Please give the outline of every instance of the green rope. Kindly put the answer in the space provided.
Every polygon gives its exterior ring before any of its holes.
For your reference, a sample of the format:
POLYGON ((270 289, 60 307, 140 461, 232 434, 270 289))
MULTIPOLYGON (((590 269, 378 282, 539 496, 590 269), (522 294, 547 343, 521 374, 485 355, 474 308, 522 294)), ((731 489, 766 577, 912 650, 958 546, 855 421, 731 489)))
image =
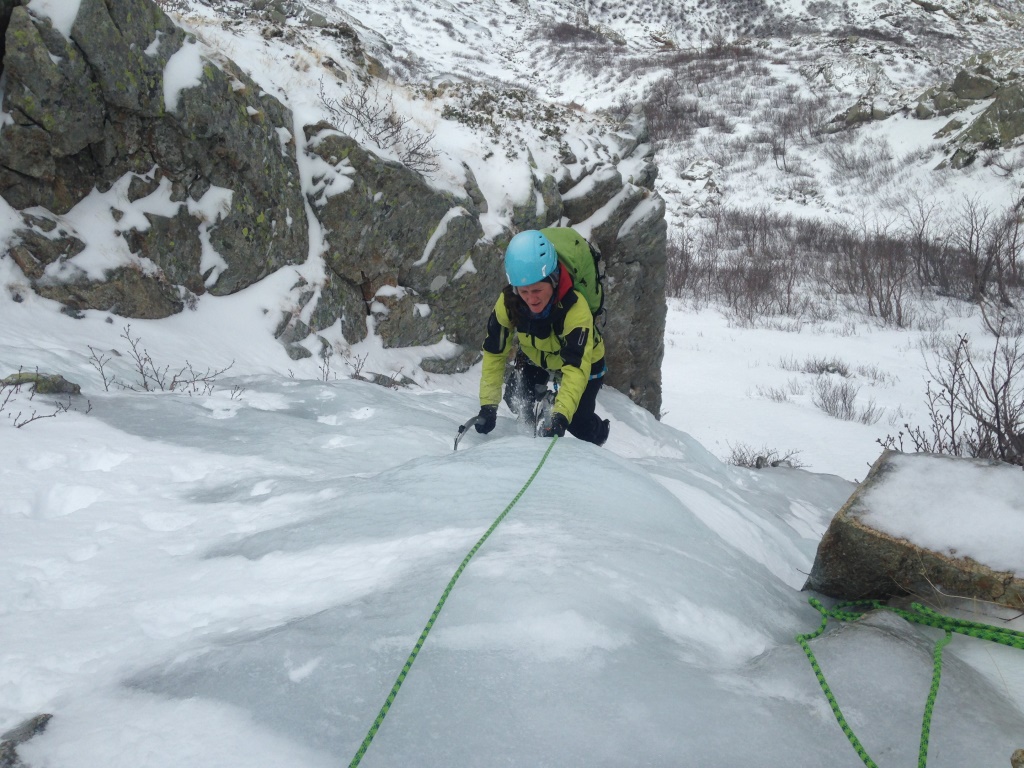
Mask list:
POLYGON ((816 631, 795 637, 808 659, 838 723, 860 758, 868 768, 878 768, 877 764, 872 760, 846 720, 809 644, 810 641, 822 635, 830 618, 845 621, 857 621, 869 610, 887 610, 909 621, 943 630, 945 635, 938 640, 933 651, 933 675, 924 711, 917 768, 926 768, 932 716, 941 678, 943 648, 951 641, 953 632, 1017 648, 1024 649, 1024 632, 948 617, 918 603, 913 603, 910 610, 889 607, 878 600, 843 602, 828 610, 818 599, 810 598, 809 603, 822 614, 822 620, 816 631), (855 612, 845 609, 859 607, 855 612))
POLYGON ((529 478, 516 495, 466 555, 445 588, 441 596, 390 691, 380 711, 350 763, 349 768, 354 768, 359 765, 392 705, 403 683, 455 584, 470 561, 492 533, 526 492, 541 470, 558 439, 556 435, 552 440, 539 463, 529 478))

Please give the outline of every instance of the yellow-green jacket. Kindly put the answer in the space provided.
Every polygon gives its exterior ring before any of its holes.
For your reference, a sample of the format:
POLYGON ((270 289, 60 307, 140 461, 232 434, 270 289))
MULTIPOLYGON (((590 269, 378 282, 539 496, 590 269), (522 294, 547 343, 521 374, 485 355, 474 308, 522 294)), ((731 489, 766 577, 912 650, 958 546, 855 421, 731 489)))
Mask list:
POLYGON ((534 364, 551 372, 561 372, 561 380, 552 410, 571 422, 583 393, 592 375, 603 375, 604 342, 594 325, 593 316, 584 297, 572 288, 570 279, 562 278, 557 290, 557 298, 548 317, 541 319, 531 318, 524 302, 518 326, 514 329, 505 304, 505 293, 499 297, 489 318, 486 338, 483 345, 483 367, 480 386, 480 405, 497 405, 501 399, 505 367, 514 334, 518 339, 520 349, 534 364), (599 370, 593 370, 594 363, 598 363, 599 370))

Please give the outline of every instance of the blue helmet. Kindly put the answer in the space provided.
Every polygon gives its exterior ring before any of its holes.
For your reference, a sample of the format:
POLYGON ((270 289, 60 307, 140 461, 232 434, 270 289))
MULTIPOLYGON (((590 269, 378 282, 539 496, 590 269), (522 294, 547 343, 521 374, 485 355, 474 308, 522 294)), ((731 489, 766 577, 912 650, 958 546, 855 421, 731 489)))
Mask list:
POLYGON ((519 287, 530 285, 541 281, 551 276, 556 270, 558 263, 556 251, 549 239, 538 230, 528 230, 519 233, 511 239, 505 253, 505 269, 508 280, 512 286, 519 287))

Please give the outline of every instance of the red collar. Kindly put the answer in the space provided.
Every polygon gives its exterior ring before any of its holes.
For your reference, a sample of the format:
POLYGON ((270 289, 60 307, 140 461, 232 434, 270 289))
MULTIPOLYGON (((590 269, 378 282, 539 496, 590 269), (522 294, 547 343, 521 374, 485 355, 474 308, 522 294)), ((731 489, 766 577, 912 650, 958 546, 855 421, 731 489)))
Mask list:
POLYGON ((558 285, 556 290, 555 303, 560 302, 573 288, 573 282, 572 277, 568 270, 559 265, 560 272, 558 285))

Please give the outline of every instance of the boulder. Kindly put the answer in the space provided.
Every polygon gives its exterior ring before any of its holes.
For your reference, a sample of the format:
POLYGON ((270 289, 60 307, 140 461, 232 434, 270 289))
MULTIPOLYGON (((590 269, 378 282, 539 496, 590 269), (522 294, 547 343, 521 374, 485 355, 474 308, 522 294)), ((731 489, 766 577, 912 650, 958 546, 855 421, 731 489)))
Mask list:
POLYGON ((590 217, 623 189, 623 180, 620 172, 612 165, 600 165, 573 185, 562 194, 562 201, 564 216, 573 222, 580 222, 590 217))
MULTIPOLYGON (((927 507, 937 499, 958 497, 960 487, 942 488, 944 482, 964 482, 964 473, 951 471, 953 466, 969 470, 972 508, 952 510, 957 514, 970 515, 1004 501, 1006 487, 1020 485, 1019 498, 1024 498, 1024 473, 1017 467, 997 462, 920 454, 907 455, 887 450, 879 457, 864 480, 832 520, 817 549, 813 567, 804 587, 840 599, 881 599, 909 595, 925 597, 937 594, 990 601, 1018 609, 1024 608, 1024 574, 993 567, 950 547, 939 551, 882 530, 892 524, 875 522, 895 503, 900 504, 899 515, 909 519, 921 519, 941 511, 944 518, 949 511, 927 507), (902 480, 923 469, 932 483, 925 493, 907 493, 914 485, 902 480), (997 480, 1002 489, 1000 498, 986 498, 986 492, 997 480)), ((992 531, 992 537, 1006 535, 1001 531, 992 531)))
POLYGON ((955 77, 950 89, 958 98, 969 100, 980 100, 992 97, 1000 85, 996 80, 975 71, 961 70, 955 77))
POLYGON ((15 387, 30 386, 37 394, 71 394, 76 395, 81 394, 81 386, 69 381, 59 374, 49 374, 36 371, 30 372, 23 371, 6 377, 0 381, 0 385, 7 387, 15 387))

